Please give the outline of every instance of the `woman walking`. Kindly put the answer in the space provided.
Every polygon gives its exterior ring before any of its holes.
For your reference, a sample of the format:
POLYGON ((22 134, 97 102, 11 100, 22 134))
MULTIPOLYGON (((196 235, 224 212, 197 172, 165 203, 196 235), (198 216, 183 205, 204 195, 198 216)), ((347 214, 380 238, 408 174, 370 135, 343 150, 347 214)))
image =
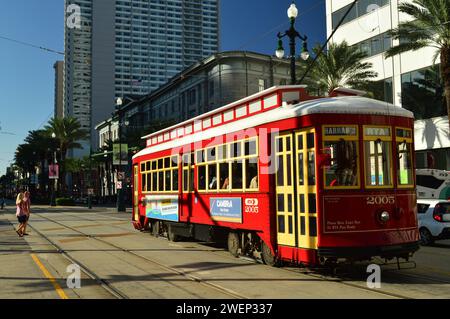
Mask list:
POLYGON ((25 204, 26 204, 24 200, 25 195, 23 190, 20 190, 19 194, 17 195, 16 202, 16 217, 18 218, 19 226, 16 231, 19 236, 23 237, 24 232, 23 230, 27 219, 27 215, 24 208, 25 204))
POLYGON ((24 224, 23 231, 23 235, 29 235, 26 231, 27 226, 29 218, 31 213, 31 210, 30 205, 31 207, 30 193, 29 191, 25 191, 23 201, 24 203, 23 208, 26 215, 26 220, 24 224))

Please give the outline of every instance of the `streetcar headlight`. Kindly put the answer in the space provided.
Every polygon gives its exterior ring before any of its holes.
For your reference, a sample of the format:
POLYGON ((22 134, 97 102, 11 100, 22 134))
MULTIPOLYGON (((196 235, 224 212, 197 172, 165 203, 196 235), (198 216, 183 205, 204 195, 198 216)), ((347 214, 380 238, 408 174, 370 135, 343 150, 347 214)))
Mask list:
POLYGON ((386 211, 384 211, 380 213, 379 217, 381 222, 385 223, 386 222, 390 219, 390 214, 386 211))

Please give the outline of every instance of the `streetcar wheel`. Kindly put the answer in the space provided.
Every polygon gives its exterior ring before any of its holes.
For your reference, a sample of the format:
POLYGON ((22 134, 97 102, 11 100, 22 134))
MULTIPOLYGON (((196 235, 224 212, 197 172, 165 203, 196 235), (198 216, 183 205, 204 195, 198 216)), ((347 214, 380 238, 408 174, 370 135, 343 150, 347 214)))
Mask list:
POLYGON ((176 242, 180 240, 180 236, 174 233, 173 226, 169 225, 168 224, 167 231, 167 237, 169 241, 176 242))
POLYGON ((234 257, 238 257, 239 255, 239 237, 237 233, 235 232, 229 232, 228 235, 228 240, 227 242, 228 250, 234 257))
POLYGON ((433 244, 434 240, 432 235, 429 231, 429 230, 425 228, 422 228, 419 230, 420 234, 420 243, 425 246, 433 244))
POLYGON ((275 267, 279 266, 280 264, 279 262, 265 242, 262 242, 261 251, 261 255, 263 262, 267 265, 275 267))
POLYGON ((151 222, 151 233, 154 237, 158 237, 160 233, 160 222, 158 221, 155 221, 151 222))

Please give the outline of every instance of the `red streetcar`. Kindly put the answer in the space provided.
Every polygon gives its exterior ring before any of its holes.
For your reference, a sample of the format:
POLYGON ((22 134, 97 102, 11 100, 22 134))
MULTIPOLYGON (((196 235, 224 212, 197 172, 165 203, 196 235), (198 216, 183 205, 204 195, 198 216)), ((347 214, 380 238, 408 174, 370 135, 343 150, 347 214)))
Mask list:
POLYGON ((183 237, 227 242, 229 251, 234 255, 260 255, 265 263, 275 265, 282 261, 315 265, 342 260, 365 260, 377 256, 384 258, 409 258, 418 248, 413 140, 413 114, 407 110, 382 102, 358 96, 360 92, 346 89, 336 89, 329 98, 310 97, 304 86, 277 86, 145 137, 148 146, 133 157, 133 223, 136 229, 150 228, 153 234, 167 233, 169 240, 177 240, 183 237))

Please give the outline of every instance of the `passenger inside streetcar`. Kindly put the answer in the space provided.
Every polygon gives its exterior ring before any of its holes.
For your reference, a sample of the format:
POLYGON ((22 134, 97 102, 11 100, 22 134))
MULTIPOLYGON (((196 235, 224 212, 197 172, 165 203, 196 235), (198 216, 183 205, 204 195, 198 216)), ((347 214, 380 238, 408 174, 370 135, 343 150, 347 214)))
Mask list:
POLYGON ((222 163, 219 165, 220 173, 220 183, 221 189, 229 189, 230 184, 229 181, 229 167, 228 163, 222 163))
POLYGON ((346 141, 343 139, 337 142, 332 142, 332 145, 330 145, 331 157, 331 166, 327 170, 327 181, 329 181, 328 186, 334 187, 343 186, 352 186, 357 185, 357 156, 356 143, 352 141, 346 141), (332 172, 335 178, 329 178, 332 172))

